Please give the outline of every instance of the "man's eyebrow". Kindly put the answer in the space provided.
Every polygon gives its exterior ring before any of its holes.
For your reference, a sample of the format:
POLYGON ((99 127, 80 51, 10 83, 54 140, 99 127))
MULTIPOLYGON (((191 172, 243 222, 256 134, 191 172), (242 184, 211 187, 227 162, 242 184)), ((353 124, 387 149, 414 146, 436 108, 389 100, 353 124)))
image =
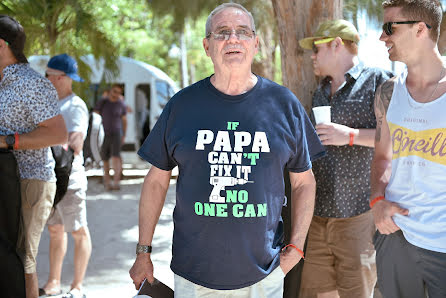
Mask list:
MULTIPOLYGON (((226 29, 230 30, 231 28, 229 26, 223 25, 225 26, 217 26, 215 29, 215 31, 226 29)), ((251 30, 249 26, 247 25, 240 25, 235 27, 237 28, 235 29, 246 29, 251 30)))

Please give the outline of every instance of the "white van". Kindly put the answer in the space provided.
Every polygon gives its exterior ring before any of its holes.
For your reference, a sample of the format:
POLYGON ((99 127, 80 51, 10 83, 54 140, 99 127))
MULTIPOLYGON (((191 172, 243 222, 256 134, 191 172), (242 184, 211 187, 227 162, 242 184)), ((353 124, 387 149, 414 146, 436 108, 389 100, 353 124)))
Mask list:
MULTIPOLYGON (((127 115, 127 129, 125 143, 123 147, 123 151, 129 151, 133 152, 138 150, 145 137, 155 124, 168 100, 179 90, 174 81, 166 74, 161 70, 149 64, 126 57, 119 57, 118 64, 119 69, 117 77, 110 77, 104 73, 104 61, 96 61, 92 55, 88 55, 81 58, 85 63, 91 67, 92 73, 90 78, 91 82, 90 89, 93 92, 91 98, 85 99, 92 108, 100 97, 99 83, 104 82, 108 84, 118 83, 124 85, 124 100, 126 104, 131 110, 127 115)), ((30 66, 44 76, 49 56, 32 56, 28 58, 30 66)))

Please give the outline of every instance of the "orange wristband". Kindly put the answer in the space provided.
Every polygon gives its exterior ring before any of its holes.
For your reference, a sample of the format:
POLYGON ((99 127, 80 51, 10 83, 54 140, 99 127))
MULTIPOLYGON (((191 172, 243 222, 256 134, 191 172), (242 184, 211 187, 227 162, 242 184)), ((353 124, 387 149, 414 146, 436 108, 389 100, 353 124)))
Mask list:
POLYGON ((282 248, 282 252, 288 248, 286 247, 292 247, 297 250, 300 255, 301 255, 302 259, 306 259, 304 257, 304 252, 298 248, 298 247, 293 244, 289 244, 287 245, 282 248))
POLYGON ((385 199, 385 197, 383 196, 379 196, 370 201, 370 208, 372 208, 377 202, 385 199))
POLYGON ((19 136, 18 132, 15 132, 14 137, 15 137, 14 150, 18 150, 19 148, 19 136))
POLYGON ((355 137, 354 132, 350 132, 349 134, 350 138, 349 142, 349 146, 353 146, 354 140, 354 135, 355 137))

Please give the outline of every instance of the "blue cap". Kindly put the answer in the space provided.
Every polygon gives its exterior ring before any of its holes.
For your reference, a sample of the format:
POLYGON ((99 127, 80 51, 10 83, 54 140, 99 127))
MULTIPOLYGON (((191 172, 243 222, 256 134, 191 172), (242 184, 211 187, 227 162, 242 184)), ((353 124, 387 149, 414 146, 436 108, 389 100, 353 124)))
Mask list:
POLYGON ((55 69, 63 72, 74 81, 83 82, 84 80, 77 74, 78 68, 78 66, 76 60, 70 56, 66 54, 61 54, 51 58, 48 63, 47 66, 49 68, 55 69))

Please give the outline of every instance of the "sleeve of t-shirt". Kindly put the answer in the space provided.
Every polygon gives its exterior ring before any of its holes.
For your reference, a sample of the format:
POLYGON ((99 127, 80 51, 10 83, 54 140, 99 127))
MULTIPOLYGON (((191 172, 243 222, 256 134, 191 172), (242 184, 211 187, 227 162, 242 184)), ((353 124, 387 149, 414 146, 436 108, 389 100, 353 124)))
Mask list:
POLYGON ((105 100, 106 99, 102 98, 96 103, 94 110, 98 111, 101 115, 102 114, 102 110, 105 102, 105 100))
POLYGON ((138 155, 146 161, 160 169, 168 171, 173 169, 177 165, 171 154, 169 146, 166 135, 169 123, 170 107, 169 102, 164 109, 160 117, 156 123, 153 129, 148 136, 139 150, 138 155))
POLYGON ((325 150, 318 137, 313 126, 310 121, 304 109, 299 102, 298 106, 296 118, 295 132, 296 140, 296 146, 294 154, 287 163, 288 170, 292 172, 304 172, 312 168, 311 162, 325 155, 325 150))
POLYGON ((69 132, 82 132, 85 138, 87 133, 88 127, 89 117, 88 110, 84 102, 80 99, 78 99, 82 102, 78 102, 73 108, 71 115, 71 128, 69 132))
POLYGON ((121 112, 121 117, 126 115, 127 113, 127 108, 126 104, 122 101, 121 100, 122 105, 121 112))

